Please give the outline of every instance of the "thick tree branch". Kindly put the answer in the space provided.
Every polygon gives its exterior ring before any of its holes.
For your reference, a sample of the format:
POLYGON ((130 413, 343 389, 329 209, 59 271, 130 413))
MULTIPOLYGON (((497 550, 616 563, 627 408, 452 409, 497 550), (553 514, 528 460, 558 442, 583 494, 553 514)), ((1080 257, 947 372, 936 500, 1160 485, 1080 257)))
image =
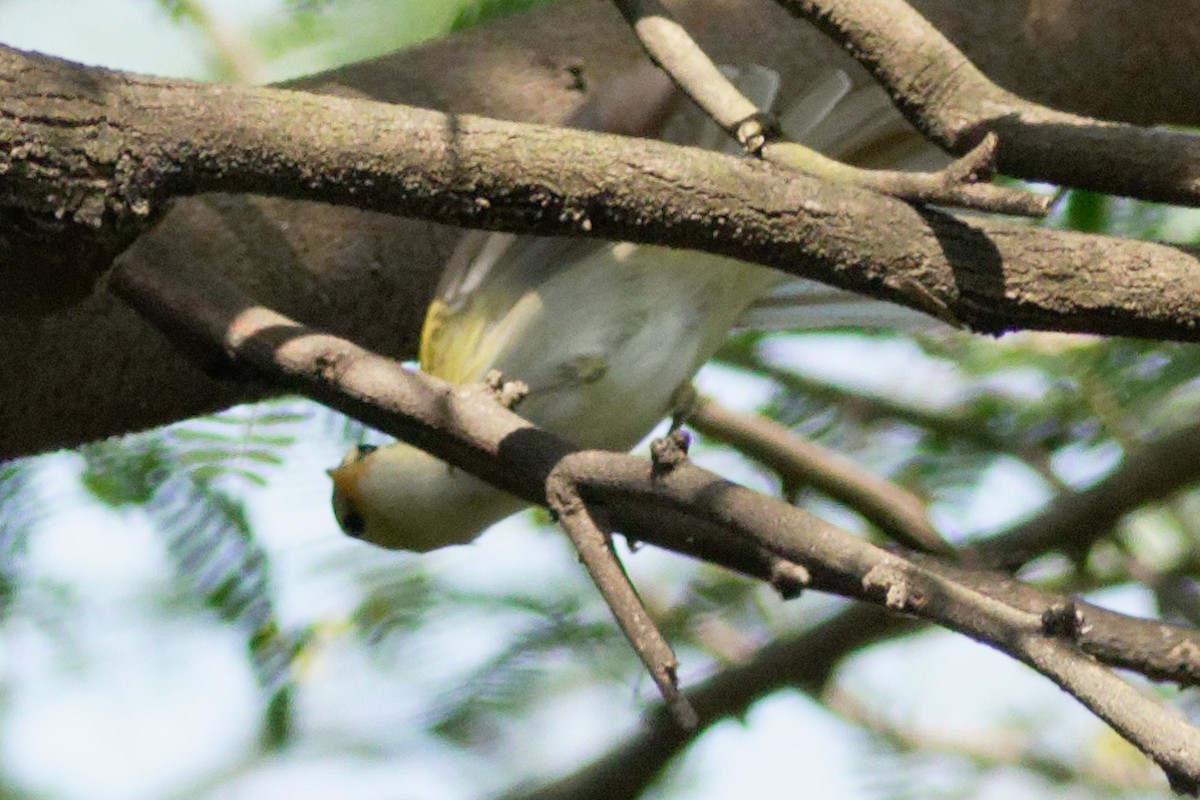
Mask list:
POLYGON ((483 227, 543 234, 585 235, 703 250, 773 267, 955 319, 979 331, 998 332, 1023 327, 1182 339, 1200 339, 1200 287, 1192 280, 1200 261, 1185 249, 956 217, 868 192, 815 180, 763 164, 652 142, 267 89, 245 89, 136 78, 5 50, 0 68, 20 76, 0 126, 0 144, 8 144, 7 178, 0 176, 0 200, 41 220, 58 219, 115 236, 145 220, 156 205, 174 194, 209 190, 264 191, 483 227), (29 98, 50 90, 82 102, 78 106, 62 98, 63 114, 30 117, 29 98))
MULTIPOLYGON (((228 362, 365 420, 533 503, 544 503, 546 478, 574 448, 558 438, 537 429, 497 403, 487 387, 450 387, 430 378, 408 372, 393 361, 374 356, 349 342, 313 331, 253 303, 227 281, 202 271, 173 275, 151 257, 140 261, 129 255, 114 274, 114 287, 144 314, 209 364, 228 362)), ((781 546, 754 547, 719 530, 734 520, 707 520, 694 514, 681 526, 677 510, 637 497, 608 501, 613 520, 633 523, 623 530, 647 540, 727 566, 763 580, 779 579, 779 557, 811 569, 810 558, 788 550, 791 539, 782 533, 781 546)), ((1144 623, 1088 608, 1088 617, 1105 619, 1104 639, 1092 639, 1089 627, 1078 633, 1084 648, 1108 641, 1095 655, 1105 661, 1180 682, 1193 683, 1200 669, 1185 652, 1200 653, 1200 634, 1155 622, 1144 623), (1120 652, 1122 639, 1137 643, 1120 652)), ((810 570, 807 577, 815 587, 874 602, 879 594, 853 575, 854 571, 904 562, 788 506, 772 506, 775 526, 793 518, 801 528, 824 530, 856 554, 849 563, 826 562, 820 571, 810 570)), ((1063 599, 1024 586, 1001 575, 958 569, 926 559, 920 569, 992 596, 1034 618, 1063 599)), ((686 463, 680 467, 691 481, 715 480, 705 502, 710 506, 726 495, 752 508, 764 498, 709 477, 686 463)), ((594 454, 603 459, 611 457, 618 470, 640 470, 639 460, 608 454, 594 454)), ((652 478, 653 486, 667 486, 677 469, 652 478)))
MULTIPOLYGON (((136 307, 210 364, 229 362, 358 417, 475 474, 532 503, 545 503, 545 481, 564 457, 575 451, 568 443, 535 428, 497 403, 487 387, 452 387, 406 371, 395 362, 372 355, 344 340, 315 332, 253 303, 225 280, 199 270, 176 276, 143 252, 144 261, 127 255, 114 276, 114 287, 136 307)), ((653 542, 718 563, 783 587, 779 558, 808 567, 795 553, 752 547, 720 530, 721 525, 693 515, 681 526, 676 511, 656 512, 639 497, 627 502, 609 501, 612 519, 632 523, 624 530, 653 542)), ((1079 632, 1081 645, 1105 661, 1178 682, 1194 683, 1200 671, 1192 654, 1200 653, 1200 634, 1157 622, 1143 622, 1087 608, 1089 618, 1105 620, 1079 632), (1121 641, 1137 643, 1123 648, 1121 641)), ((978 593, 1001 596, 1005 604, 1019 606, 1027 616, 1037 616, 1064 599, 1033 590, 1000 575, 952 568, 934 561, 923 561, 923 570, 944 575, 946 580, 975 585, 978 593)), ((879 600, 875 590, 838 569, 784 575, 796 589, 796 581, 811 580, 813 586, 870 601, 879 600)), ((877 567, 882 551, 840 531, 833 535, 877 567)), ((752 505, 763 498, 718 481, 716 495, 732 492, 752 505)), ((823 530, 837 530, 785 505, 782 519, 796 515, 823 530)), ((641 463, 613 455, 618 465, 641 463)), ((685 464, 690 475, 704 474, 685 464)))
POLYGON ((1195 205, 1200 199, 1200 139, 1182 132, 1146 129, 1087 118, 1031 103, 996 85, 927 20, 903 0, 779 0, 782 6, 812 21, 841 43, 889 89, 900 108, 915 125, 955 153, 966 154, 990 132, 998 136, 997 164, 1000 172, 1023 178, 1150 200, 1195 205))

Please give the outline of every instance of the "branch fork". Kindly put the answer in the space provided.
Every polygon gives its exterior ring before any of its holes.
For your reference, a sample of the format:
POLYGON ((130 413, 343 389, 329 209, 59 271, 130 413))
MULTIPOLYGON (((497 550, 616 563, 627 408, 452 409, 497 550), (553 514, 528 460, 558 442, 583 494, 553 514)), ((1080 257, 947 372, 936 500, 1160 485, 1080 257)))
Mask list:
POLYGON ((697 713, 679 687, 677 676, 678 662, 673 651, 640 599, 612 546, 610 532, 602 529, 580 493, 575 476, 577 470, 588 472, 593 453, 583 452, 563 458, 546 479, 546 501, 556 519, 575 547, 581 561, 615 617, 622 631, 650 674, 677 724, 686 732, 695 729, 700 721, 697 713))
POLYGON ((651 59, 699 106, 740 144, 748 155, 819 178, 863 188, 913 203, 940 205, 979 211, 1040 218, 1048 214, 1054 198, 1018 189, 990 184, 999 137, 989 132, 970 152, 940 171, 926 173, 863 169, 830 159, 803 145, 780 140, 781 131, 775 117, 756 108, 718 68, 686 30, 657 0, 613 0, 617 7, 626 18, 651 59))

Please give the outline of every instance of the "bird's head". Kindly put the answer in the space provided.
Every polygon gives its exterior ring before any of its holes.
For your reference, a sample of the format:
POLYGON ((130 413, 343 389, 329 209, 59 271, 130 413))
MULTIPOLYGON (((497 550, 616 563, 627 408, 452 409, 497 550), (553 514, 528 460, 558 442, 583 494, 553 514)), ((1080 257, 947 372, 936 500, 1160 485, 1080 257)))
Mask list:
POLYGON ((494 523, 521 509, 525 504, 516 498, 407 444, 399 442, 381 447, 361 445, 350 450, 337 468, 328 471, 334 485, 332 501, 335 518, 348 535, 387 548, 424 552, 450 545, 471 542, 494 523))

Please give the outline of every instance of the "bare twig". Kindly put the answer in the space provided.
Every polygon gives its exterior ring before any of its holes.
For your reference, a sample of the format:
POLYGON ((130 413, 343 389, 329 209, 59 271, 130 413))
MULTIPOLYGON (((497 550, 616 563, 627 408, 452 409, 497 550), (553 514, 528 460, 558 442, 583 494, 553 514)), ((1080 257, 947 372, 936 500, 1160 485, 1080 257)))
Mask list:
POLYGON ((574 545, 583 564, 617 620, 624 634, 652 677, 675 721, 684 730, 696 729, 698 722, 696 711, 679 689, 677 678, 677 660, 670 646, 646 610, 612 548, 609 536, 598 526, 591 510, 579 495, 576 486, 569 478, 569 457, 547 478, 547 504, 574 545))
POLYGON ((771 143, 764 147, 764 159, 828 180, 845 182, 912 202, 939 205, 980 211, 1040 218, 1048 214, 1056 199, 1053 195, 1038 194, 989 182, 995 173, 995 154, 999 143, 996 135, 988 134, 971 150, 937 172, 910 172, 878 169, 874 170, 861 169, 826 157, 815 151, 790 142, 771 143))
POLYGON ((731 445, 752 458, 761 461, 790 483, 811 485, 821 492, 846 504, 906 546, 954 558, 957 551, 932 527, 921 499, 899 486, 870 473, 846 457, 801 437, 779 424, 760 416, 738 413, 723 407, 708 398, 700 398, 689 411, 686 421, 702 433, 731 445))
POLYGON ((935 204, 998 213, 1040 217, 1049 212, 1053 198, 989 183, 996 146, 995 137, 987 138, 959 160, 935 173, 923 173, 861 169, 826 157, 798 143, 781 141, 777 121, 754 105, 725 77, 687 32, 657 0, 614 0, 652 59, 671 76, 680 88, 747 151, 764 160, 832 181, 851 184, 913 202, 935 204))
POLYGON ((970 548, 971 557, 988 566, 1010 570, 1015 569, 1032 557, 1051 550, 1062 550, 1073 556, 1083 554, 1098 540, 1109 533, 1121 518, 1141 505, 1164 498, 1200 480, 1200 423, 1194 423, 1147 444, 1129 455, 1120 467, 1087 489, 1060 493, 1042 512, 1002 533, 979 542, 970 548))
POLYGON ((1186 133, 1111 123, 1062 112, 1024 100, 994 84, 933 26, 903 0, 777 0, 785 8, 808 19, 846 47, 889 91, 903 113, 920 129, 955 153, 966 153, 980 143, 990 131, 999 137, 996 161, 1000 172, 1022 178, 1153 200, 1190 205, 1200 203, 1200 137, 1186 133))

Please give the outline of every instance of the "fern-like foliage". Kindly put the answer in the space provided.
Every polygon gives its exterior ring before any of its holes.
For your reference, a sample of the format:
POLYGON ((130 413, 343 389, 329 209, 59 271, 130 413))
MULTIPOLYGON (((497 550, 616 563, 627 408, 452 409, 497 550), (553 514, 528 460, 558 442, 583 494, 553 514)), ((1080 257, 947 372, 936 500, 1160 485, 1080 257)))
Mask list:
POLYGON ((178 575, 192 593, 224 619, 244 633, 256 676, 269 702, 265 731, 267 743, 281 745, 290 734, 290 664, 304 637, 290 636, 282 632, 273 607, 268 560, 248 524, 242 503, 214 487, 210 481, 184 469, 177 469, 156 483, 154 492, 143 507, 164 535, 166 547, 178 575))
POLYGON ((299 439, 300 426, 310 423, 309 406, 292 401, 276 401, 254 406, 245 406, 147 433, 87 445, 80 451, 85 460, 84 486, 100 501, 111 506, 138 506, 148 515, 164 538, 165 547, 179 579, 197 599, 244 633, 253 668, 268 702, 263 740, 270 747, 286 742, 290 732, 291 683, 290 664, 307 635, 283 632, 275 614, 270 581, 270 564, 247 519, 243 503, 234 492, 237 487, 265 485, 270 470, 284 462, 287 450, 299 439))
POLYGON ((33 482, 36 467, 34 459, 24 459, 0 464, 0 620, 6 617, 10 609, 22 575, 22 564, 29 540, 36 523, 43 515, 42 506, 35 494, 33 482))
MULTIPOLYGON (((504 718, 525 713, 545 696, 549 674, 547 663, 585 663, 593 673, 615 658, 624 673, 632 664, 618 630, 606 616, 592 615, 575 597, 563 602, 545 602, 526 596, 480 597, 481 605, 521 610, 529 614, 528 622, 500 649, 450 691, 435 701, 426 721, 429 730, 459 745, 478 745, 499 740, 497 733, 503 729, 504 718)), ((608 672, 613 672, 614 664, 608 663, 608 672)))

